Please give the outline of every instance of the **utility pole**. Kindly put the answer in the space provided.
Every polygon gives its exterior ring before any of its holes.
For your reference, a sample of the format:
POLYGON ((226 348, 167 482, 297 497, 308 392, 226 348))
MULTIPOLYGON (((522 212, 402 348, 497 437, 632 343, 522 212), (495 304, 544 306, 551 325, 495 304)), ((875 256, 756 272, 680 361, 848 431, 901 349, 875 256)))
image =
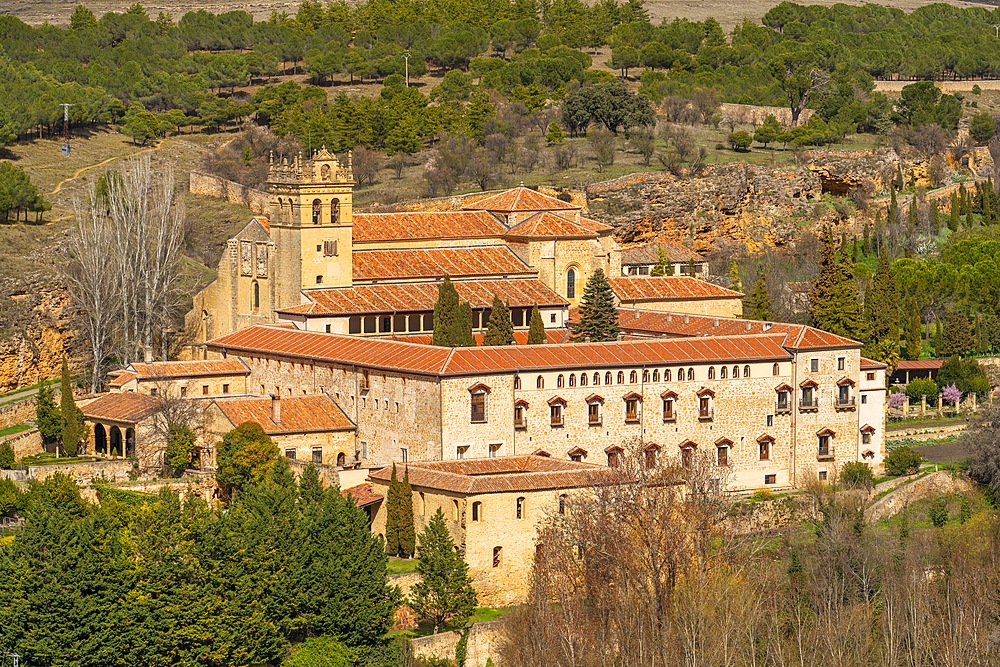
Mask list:
POLYGON ((62 152, 64 156, 68 156, 70 152, 69 129, 69 123, 68 112, 69 108, 77 105, 75 104, 63 103, 58 105, 62 107, 64 112, 64 117, 63 136, 64 140, 62 148, 62 152))
POLYGON ((1000 24, 994 24, 993 27, 995 28, 996 32, 997 38, 1000 38, 1000 24))
POLYGON ((410 52, 404 52, 402 55, 404 59, 405 65, 405 87, 409 87, 408 70, 408 61, 410 56, 410 52))

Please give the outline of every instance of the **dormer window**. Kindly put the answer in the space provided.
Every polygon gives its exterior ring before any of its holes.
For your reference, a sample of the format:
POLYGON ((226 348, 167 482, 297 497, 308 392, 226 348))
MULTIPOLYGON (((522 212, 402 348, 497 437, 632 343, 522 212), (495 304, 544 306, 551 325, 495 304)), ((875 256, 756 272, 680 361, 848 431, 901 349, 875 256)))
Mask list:
POLYGON ((820 459, 832 459, 834 456, 832 443, 832 439, 835 435, 835 432, 828 428, 822 430, 817 433, 818 457, 820 459))
POLYGON ((855 398, 852 392, 854 385, 854 381, 846 377, 837 382, 837 397, 835 407, 839 410, 853 410, 855 406, 855 398))
POLYGON ((771 452, 774 439, 772 436, 764 434, 757 439, 759 451, 759 460, 763 461, 767 461, 771 459, 771 452))
POLYGON ((670 391, 661 394, 662 404, 662 416, 664 422, 672 422, 676 420, 676 403, 677 393, 670 391))
POLYGON ((575 447, 567 453, 570 459, 575 462, 582 462, 587 455, 587 451, 579 447, 575 447))
POLYGON ((553 427, 562 427, 564 424, 564 411, 566 403, 565 399, 559 398, 551 399, 548 403, 550 407, 550 425, 553 427))
POLYGON ((776 395, 775 414, 787 414, 790 410, 790 396, 793 389, 790 385, 784 384, 776 388, 776 395))
POLYGON ((639 421, 639 405, 641 402, 641 395, 635 393, 631 393, 622 398, 625 402, 625 420, 627 423, 639 421))
POLYGON ((714 419, 714 392, 706 387, 697 392, 699 409, 699 420, 706 421, 714 419))
POLYGON ((729 439, 723 438, 715 442, 716 448, 716 465, 722 467, 729 465, 729 457, 730 449, 733 443, 729 439))

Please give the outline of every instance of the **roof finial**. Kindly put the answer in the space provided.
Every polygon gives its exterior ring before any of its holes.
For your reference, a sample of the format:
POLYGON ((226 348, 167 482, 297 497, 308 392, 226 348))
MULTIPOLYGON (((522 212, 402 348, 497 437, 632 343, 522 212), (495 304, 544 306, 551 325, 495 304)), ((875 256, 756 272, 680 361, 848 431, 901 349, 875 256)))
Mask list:
POLYGON ((525 187, 523 179, 520 182, 519 187, 525 187))

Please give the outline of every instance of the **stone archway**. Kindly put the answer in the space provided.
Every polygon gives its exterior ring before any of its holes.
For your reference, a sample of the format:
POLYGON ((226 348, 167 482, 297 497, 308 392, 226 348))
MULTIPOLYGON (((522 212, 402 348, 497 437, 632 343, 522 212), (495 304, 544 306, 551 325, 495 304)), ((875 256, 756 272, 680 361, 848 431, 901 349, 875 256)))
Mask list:
POLYGON ((336 461, 336 465, 341 468, 345 467, 346 463, 346 457, 345 453, 341 452, 337 454, 336 461))
POLYGON ((96 423, 94 427, 94 450, 95 454, 99 454, 106 455, 108 445, 107 432, 103 424, 96 423))
POLYGON ((110 436, 109 440, 110 444, 108 455, 122 457, 122 436, 121 429, 117 426, 112 426, 110 430, 110 436))
POLYGON ((127 427, 125 434, 125 458, 133 458, 136 456, 135 439, 135 429, 132 427, 127 427))

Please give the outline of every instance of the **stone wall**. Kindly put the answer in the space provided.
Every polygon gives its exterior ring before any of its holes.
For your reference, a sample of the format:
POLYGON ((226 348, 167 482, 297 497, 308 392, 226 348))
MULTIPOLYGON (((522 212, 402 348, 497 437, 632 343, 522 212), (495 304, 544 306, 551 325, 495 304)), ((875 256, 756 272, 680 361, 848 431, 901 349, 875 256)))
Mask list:
POLYGON ((103 479, 112 482, 129 480, 129 475, 133 470, 133 463, 129 460, 111 460, 105 461, 80 462, 65 464, 52 464, 33 466, 29 466, 28 477, 33 480, 41 481, 58 473, 69 476, 79 485, 88 485, 95 479, 99 480, 103 479))
POLYGON ((266 193, 220 177, 195 171, 191 171, 189 179, 189 191, 194 194, 210 196, 226 200, 231 203, 241 205, 246 207, 255 213, 262 214, 268 214, 268 198, 266 193))
POLYGON ((868 521, 873 522, 892 516, 903 510, 906 506, 924 497, 941 493, 947 494, 956 493, 971 493, 976 489, 975 485, 967 479, 958 477, 947 471, 940 471, 927 475, 907 484, 901 484, 891 492, 878 500, 865 510, 865 516, 868 521))
MULTIPOLYGON (((474 624, 469 630, 467 645, 466 667, 485 667, 487 660, 491 658, 497 662, 495 657, 500 637, 501 621, 474 624)), ((410 640, 413 658, 435 658, 455 660, 455 649, 461 637, 461 631, 451 631, 410 640)))
MULTIPOLYGON (((781 125, 787 127, 791 126, 791 110, 787 107, 762 106, 730 103, 722 103, 720 107, 724 124, 727 119, 733 119, 739 125, 751 125, 756 127, 762 124, 768 115, 773 115, 781 125)), ((815 112, 811 109, 804 109, 799 116, 799 124, 805 124, 815 112)))
POLYGON ((37 400, 35 395, 18 401, 0 405, 0 429, 34 420, 36 416, 36 408, 37 400))
POLYGON ((14 450, 15 461, 19 461, 28 456, 32 456, 43 452, 43 442, 39 431, 36 427, 26 431, 0 438, 0 443, 9 443, 14 450))

